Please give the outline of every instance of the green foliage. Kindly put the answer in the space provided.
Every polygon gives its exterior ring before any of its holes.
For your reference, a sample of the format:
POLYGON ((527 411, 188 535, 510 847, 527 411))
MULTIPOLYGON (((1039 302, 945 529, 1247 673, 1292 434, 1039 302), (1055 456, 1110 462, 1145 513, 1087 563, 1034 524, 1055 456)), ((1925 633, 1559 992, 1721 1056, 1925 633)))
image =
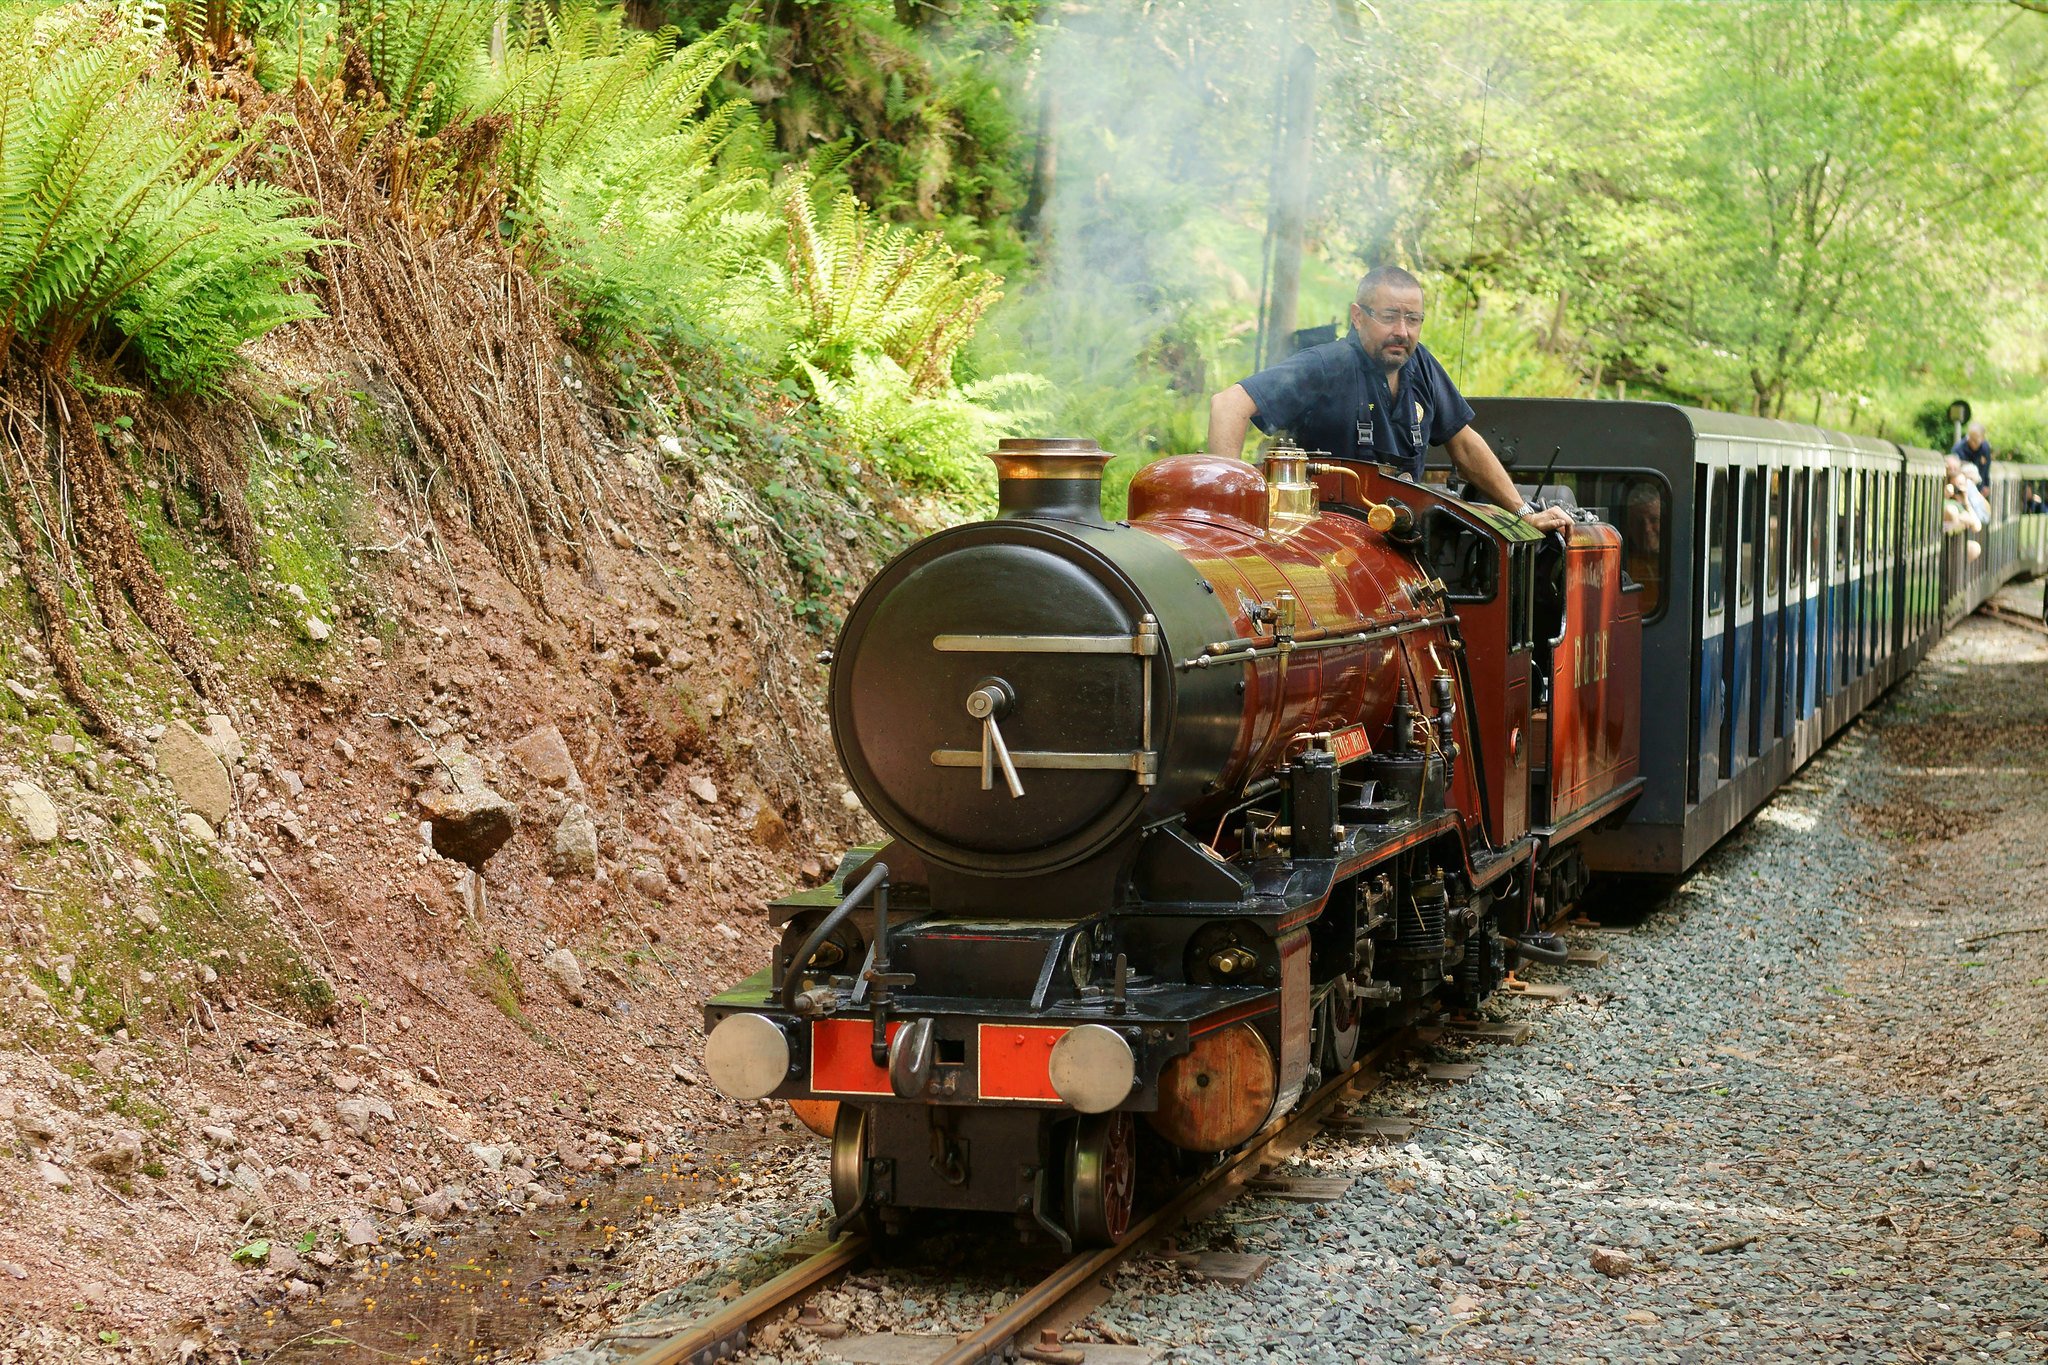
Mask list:
POLYGON ((801 367, 822 409, 850 443, 895 480, 967 495, 974 506, 993 508, 993 467, 978 457, 1029 419, 1029 404, 1045 383, 1032 375, 1008 375, 934 393, 918 393, 899 364, 889 356, 862 352, 854 354, 842 377, 836 377, 805 361, 801 367))
POLYGON ((937 394, 950 386, 952 360, 987 308, 1001 296, 997 277, 956 254, 934 234, 880 223, 852 194, 840 194, 821 224, 808 195, 799 188, 784 197, 790 291, 801 311, 800 340, 806 364, 851 376, 862 357, 885 356, 899 367, 911 392, 937 394))
POLYGON ((339 62, 340 15, 332 0, 112 0, 115 9, 129 19, 137 30, 169 38, 189 65, 212 66, 232 60, 241 62, 267 86, 278 88, 301 76, 319 83, 332 75, 339 62))
POLYGON ((886 218, 939 224, 952 245, 1008 262, 1017 260, 1017 238, 1008 217, 1022 205, 1023 143, 1014 101, 1015 79, 1030 49, 1035 5, 1025 0, 966 0, 953 4, 905 6, 886 0, 760 5, 738 0, 655 0, 650 10, 692 34, 728 26, 742 40, 732 86, 760 105, 783 156, 807 160, 822 145, 841 145, 850 153, 837 180, 886 218))
POLYGON ((503 946, 494 946, 487 956, 470 965, 465 975, 470 987, 497 1008, 506 1019, 536 1041, 542 1041, 543 1035, 522 1008, 526 995, 526 990, 516 962, 503 946))
POLYGON ((996 293, 996 279, 928 232, 883 224, 843 189, 821 223, 811 195, 834 180, 835 163, 771 189, 767 151, 747 101, 710 102, 707 93, 742 51, 723 29, 684 45, 672 29, 651 35, 626 28, 618 9, 583 0, 556 6, 527 0, 507 59, 482 87, 470 115, 501 127, 500 174, 536 268, 553 278, 572 310, 571 323, 583 345, 601 353, 710 347, 728 352, 760 379, 801 376, 842 439, 897 477, 951 489, 979 489, 981 477, 968 458, 1005 419, 976 398, 1012 395, 1014 383, 960 392, 951 379, 953 358, 996 293))
POLYGON ((502 178, 515 206, 532 201, 544 178, 608 145, 651 139, 659 143, 658 156, 683 158, 692 173, 703 170, 741 120, 744 101, 730 101, 700 117, 705 94, 735 56, 723 33, 714 33, 685 47, 678 47, 673 30, 654 35, 625 28, 623 11, 588 0, 570 0, 558 7, 536 0, 523 0, 515 43, 473 112, 503 120, 502 178))
POLYGON ((766 357, 778 348, 775 311, 759 307, 763 294, 772 295, 774 216, 769 205, 766 173, 752 152, 752 115, 742 101, 703 110, 704 93, 733 52, 716 36, 679 48, 672 33, 652 35, 624 30, 618 11, 579 1, 557 11, 537 4, 525 11, 517 46, 477 107, 480 117, 504 122, 500 170, 520 220, 537 230, 536 266, 556 280, 575 311, 575 325, 586 347, 603 352, 650 340, 691 345, 728 345, 766 357))
POLYGON ((1992 362, 1997 314, 2027 304, 2043 231, 2041 166, 2048 144, 2037 71, 2048 50, 2048 21, 1985 7, 1912 4, 1518 5, 1427 4, 1365 45, 1328 48, 1339 69, 1323 89, 1371 92, 1365 100, 1325 102, 1319 145, 1332 245, 1364 262, 1394 258, 1455 285, 1432 293, 1430 345, 1442 351, 1474 298, 1511 300, 1531 341, 1593 385, 1621 378, 1631 391, 1772 414, 1812 416, 1873 430, 1886 414, 1896 430, 1923 383, 1936 394, 2039 364, 2039 332, 2019 363, 1992 362), (1470 36, 1456 62, 1439 61, 1428 35, 1448 22, 1470 36))
POLYGON ((413 131, 423 134, 437 133, 461 111, 481 77, 485 42, 504 11, 503 0, 338 0, 344 28, 364 58, 379 94, 413 131))
POLYGON ((303 254, 314 245, 307 220, 295 218, 303 202, 270 184, 250 183, 201 185, 189 197, 154 206, 136 224, 155 242, 177 242, 141 286, 125 293, 111 314, 114 325, 144 359, 158 383, 176 392, 205 393, 215 390, 244 342, 291 322, 318 315, 313 299, 294 288, 311 276, 303 254))
POLYGON ((157 382, 175 391, 214 391, 237 362, 239 346, 283 324, 317 315, 314 300, 293 287, 309 277, 306 255, 319 244, 298 202, 271 186, 226 178, 236 150, 232 112, 216 106, 194 106, 177 83, 158 72, 158 40, 114 24, 110 11, 79 8, 44 13, 0 12, 0 351, 27 345, 55 368, 67 369, 81 346, 97 336, 134 355, 157 382))

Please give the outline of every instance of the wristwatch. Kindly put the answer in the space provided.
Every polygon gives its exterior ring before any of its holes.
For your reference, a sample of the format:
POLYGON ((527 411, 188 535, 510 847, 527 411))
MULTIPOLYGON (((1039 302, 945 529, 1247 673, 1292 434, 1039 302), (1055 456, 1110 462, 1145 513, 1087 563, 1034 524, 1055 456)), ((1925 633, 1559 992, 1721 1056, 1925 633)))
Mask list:
POLYGON ((1525 500, 1518 510, 1518 515, 1525 518, 1536 514, 1540 509, 1532 502, 1525 500))

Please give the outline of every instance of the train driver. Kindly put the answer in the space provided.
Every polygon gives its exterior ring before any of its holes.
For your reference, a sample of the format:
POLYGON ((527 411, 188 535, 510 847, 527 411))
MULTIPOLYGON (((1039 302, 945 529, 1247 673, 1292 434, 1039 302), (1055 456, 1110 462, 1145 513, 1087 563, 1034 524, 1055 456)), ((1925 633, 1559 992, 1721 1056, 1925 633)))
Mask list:
POLYGON ((1266 433, 1289 432, 1301 446, 1347 460, 1374 459, 1421 480, 1427 447, 1441 444, 1478 494, 1521 515, 1537 530, 1565 532, 1573 522, 1563 508, 1538 509, 1525 501, 1485 439, 1471 426, 1473 411, 1434 356, 1419 342, 1425 296, 1419 279, 1397 266, 1379 266, 1362 278, 1349 313, 1351 329, 1346 338, 1304 350, 1212 396, 1207 451, 1240 457, 1250 424, 1266 433))

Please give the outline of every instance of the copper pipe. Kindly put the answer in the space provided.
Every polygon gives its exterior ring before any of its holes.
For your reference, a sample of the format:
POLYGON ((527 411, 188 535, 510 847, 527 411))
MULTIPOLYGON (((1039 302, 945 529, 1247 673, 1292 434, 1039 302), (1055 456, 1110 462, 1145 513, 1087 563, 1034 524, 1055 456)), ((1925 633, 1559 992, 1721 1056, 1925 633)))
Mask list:
POLYGON ((1362 478, 1356 470, 1345 465, 1325 462, 1311 462, 1308 467, 1311 475, 1331 474, 1350 479, 1356 491, 1356 504, 1369 508, 1372 504, 1365 498, 1362 478))

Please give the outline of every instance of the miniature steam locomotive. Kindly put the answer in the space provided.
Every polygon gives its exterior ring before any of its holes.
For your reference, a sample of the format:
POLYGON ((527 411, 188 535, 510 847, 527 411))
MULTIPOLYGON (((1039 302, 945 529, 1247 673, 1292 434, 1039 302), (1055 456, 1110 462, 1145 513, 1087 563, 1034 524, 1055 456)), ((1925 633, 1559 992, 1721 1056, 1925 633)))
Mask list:
POLYGON ((1106 523, 1098 508, 1104 453, 1085 440, 1003 441, 997 517, 924 538, 883 569, 849 614, 833 658, 830 719, 849 781, 892 839, 848 854, 829 883, 771 906, 783 935, 771 966, 707 1003, 707 1069, 729 1096, 785 1099, 829 1135, 836 1225, 892 1231, 912 1209, 984 1210, 1067 1247, 1120 1240, 1152 1154, 1198 1159, 1242 1144, 1430 996, 1472 1006, 1495 990, 1517 955, 1555 959, 1562 947, 1542 930, 1585 884, 1576 836, 1621 817, 1637 796, 1642 612, 1616 530, 1585 513, 1567 536, 1538 536, 1517 517, 1367 464, 1321 462, 1283 448, 1263 463, 1190 455, 1147 465, 1130 486, 1128 522, 1106 523))

